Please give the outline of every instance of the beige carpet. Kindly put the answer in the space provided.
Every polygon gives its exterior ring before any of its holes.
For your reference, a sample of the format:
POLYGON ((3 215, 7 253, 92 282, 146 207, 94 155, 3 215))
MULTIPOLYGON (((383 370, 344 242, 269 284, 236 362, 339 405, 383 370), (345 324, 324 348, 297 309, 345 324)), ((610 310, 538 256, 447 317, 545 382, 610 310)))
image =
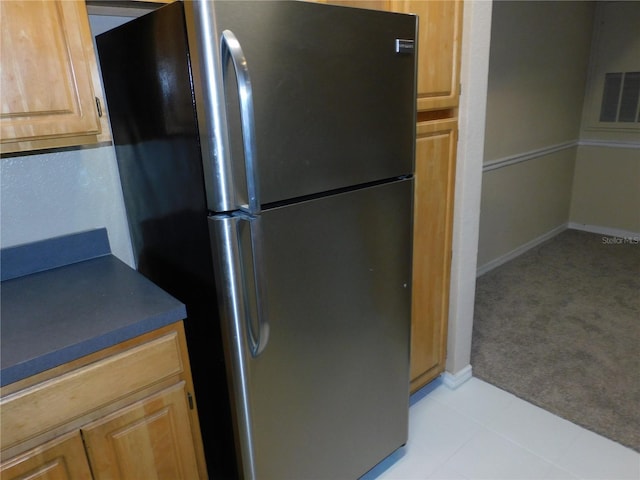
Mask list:
POLYGON ((568 229, 554 238, 480 277, 477 284, 471 361, 474 375, 560 416, 640 452, 640 245, 637 238, 620 239, 568 229))

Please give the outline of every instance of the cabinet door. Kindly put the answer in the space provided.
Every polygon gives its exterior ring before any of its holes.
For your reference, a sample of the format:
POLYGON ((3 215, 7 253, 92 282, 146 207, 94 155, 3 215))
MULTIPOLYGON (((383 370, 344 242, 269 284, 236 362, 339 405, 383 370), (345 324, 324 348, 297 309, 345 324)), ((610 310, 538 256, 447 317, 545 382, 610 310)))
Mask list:
POLYGON ((185 381, 175 385, 81 428, 95 479, 111 479, 134 480, 145 479, 190 480, 199 478, 190 422, 185 381))
POLYGON ((459 92, 460 47, 461 41, 463 0, 314 0, 321 3, 415 14, 419 17, 417 90, 417 111, 443 110, 457 107, 459 92))
POLYGON ((0 477, 4 480, 22 479, 37 480, 88 480, 92 479, 82 440, 79 431, 75 431, 26 452, 5 462, 0 465, 0 477))
POLYGON ((413 289, 412 308, 411 373, 411 390, 415 391, 441 373, 445 368, 451 252, 451 240, 456 158, 457 120, 453 119, 444 121, 417 123, 417 136, 414 211, 413 289))
POLYGON ((1 15, 3 19, 1 38, 1 88, 2 94, 0 124, 0 136, 2 144, 2 152, 8 152, 32 149, 30 142, 85 135, 97 135, 101 131, 92 79, 92 69, 95 65, 92 38, 84 1, 33 0, 29 1, 0 1, 1 15))
POLYGON ((462 23, 462 12, 463 4, 462 0, 390 0, 390 6, 393 11, 418 14, 419 20, 418 53, 417 98, 417 110, 421 111, 453 108, 458 105, 459 85, 460 50, 462 23))

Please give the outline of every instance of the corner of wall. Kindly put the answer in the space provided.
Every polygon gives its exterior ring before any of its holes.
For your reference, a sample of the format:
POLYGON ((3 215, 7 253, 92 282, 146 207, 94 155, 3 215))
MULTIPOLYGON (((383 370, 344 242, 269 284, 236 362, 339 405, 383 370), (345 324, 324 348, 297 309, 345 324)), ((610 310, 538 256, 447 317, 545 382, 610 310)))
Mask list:
POLYGON ((459 111, 459 132, 454 213, 448 336, 446 370, 450 372, 458 371, 470 364, 475 288, 475 273, 477 256, 483 152, 491 21, 492 1, 482 2, 466 2, 464 8, 461 62, 461 82, 463 86, 459 111))

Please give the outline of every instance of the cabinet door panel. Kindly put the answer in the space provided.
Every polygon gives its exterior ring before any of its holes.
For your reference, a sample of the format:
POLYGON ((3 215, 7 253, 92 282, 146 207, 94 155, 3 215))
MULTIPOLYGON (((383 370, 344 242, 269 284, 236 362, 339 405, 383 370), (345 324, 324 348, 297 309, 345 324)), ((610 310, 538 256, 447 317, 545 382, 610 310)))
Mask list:
POLYGON ((419 18, 417 93, 417 111, 443 110, 458 106, 460 54, 463 0, 316 0, 322 3, 416 14, 419 18))
POLYGON ((171 480, 199 478, 192 436, 184 381, 133 404, 82 428, 83 433, 95 479, 164 479, 171 480))
POLYGON ((23 479, 36 480, 88 480, 92 478, 79 430, 63 436, 52 441, 30 450, 3 463, 0 467, 0 477, 5 480, 23 479))
POLYGON ((84 2, 76 1, 35 0, 0 2, 3 21, 1 51, 2 61, 0 86, 2 93, 0 124, 2 143, 99 133, 101 129, 96 106, 92 78, 92 39, 84 2))
POLYGON ((456 143, 456 119, 441 122, 419 123, 417 129, 416 163, 414 209, 414 236, 411 365, 411 391, 416 390, 442 372, 445 366, 451 251, 452 216, 454 192, 456 143))
POLYGON ((419 18, 417 98, 417 110, 421 111, 450 108, 458 106, 459 83, 460 47, 462 23, 462 0, 390 0, 392 10, 400 12, 417 14, 419 18))

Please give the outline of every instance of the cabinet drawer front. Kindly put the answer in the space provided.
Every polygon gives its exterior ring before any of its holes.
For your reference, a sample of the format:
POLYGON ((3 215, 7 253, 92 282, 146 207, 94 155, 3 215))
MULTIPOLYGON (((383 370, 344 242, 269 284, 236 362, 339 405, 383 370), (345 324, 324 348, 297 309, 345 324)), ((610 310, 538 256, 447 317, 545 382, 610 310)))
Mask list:
POLYGON ((89 413, 119 399, 183 371, 177 332, 173 332, 157 339, 114 355, 86 366, 4 397, 0 401, 1 439, 1 449, 6 448, 89 413))

